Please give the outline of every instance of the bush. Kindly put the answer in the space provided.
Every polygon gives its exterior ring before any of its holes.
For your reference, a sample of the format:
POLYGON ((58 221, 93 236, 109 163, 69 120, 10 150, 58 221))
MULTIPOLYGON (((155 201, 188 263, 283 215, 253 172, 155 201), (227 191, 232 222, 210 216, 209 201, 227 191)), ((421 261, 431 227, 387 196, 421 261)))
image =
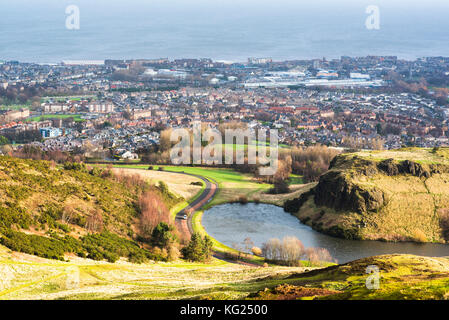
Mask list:
POLYGON ((261 249, 257 247, 253 247, 251 250, 252 253, 256 256, 262 256, 262 249, 261 249))
POLYGON ((154 260, 160 260, 155 256, 150 253, 150 252, 140 248, 136 242, 122 238, 114 234, 108 232, 104 232, 100 234, 93 234, 86 236, 81 239, 83 246, 88 251, 88 258, 96 260, 101 260, 105 259, 109 261, 116 261, 120 257, 124 257, 133 262, 143 262, 149 259, 154 260))
POLYGON ((284 265, 295 266, 301 266, 301 259, 306 258, 308 259, 311 265, 316 265, 321 266, 331 262, 335 262, 327 249, 321 248, 309 248, 305 249, 301 241, 295 237, 286 237, 281 240, 274 238, 263 244, 262 251, 263 256, 269 261, 284 265))
POLYGON ((172 244, 178 241, 178 237, 174 234, 175 228, 171 225, 166 224, 168 223, 160 222, 154 229, 152 233, 151 240, 152 244, 159 247, 163 248, 167 248, 172 244))
POLYGON ((4 236, 0 240, 3 245, 14 251, 16 251, 34 255, 45 258, 51 259, 64 260, 64 254, 67 252, 73 252, 75 253, 82 252, 82 248, 79 242, 75 239, 70 237, 62 238, 54 238, 56 239, 35 235, 30 235, 20 232, 11 230, 4 232, 4 236))
POLYGON ((86 171, 86 167, 85 164, 81 163, 77 163, 68 162, 64 163, 64 169, 67 170, 82 171, 86 171))
POLYGON ((283 180, 276 180, 274 183, 274 187, 271 189, 270 189, 269 193, 274 194, 285 194, 290 192, 289 185, 283 180))
POLYGON ((165 170, 163 166, 162 168, 161 165, 158 169, 158 171, 164 171, 165 170))
POLYGON ((239 196, 238 201, 240 204, 244 205, 248 203, 248 198, 246 196, 242 195, 243 196, 239 196))

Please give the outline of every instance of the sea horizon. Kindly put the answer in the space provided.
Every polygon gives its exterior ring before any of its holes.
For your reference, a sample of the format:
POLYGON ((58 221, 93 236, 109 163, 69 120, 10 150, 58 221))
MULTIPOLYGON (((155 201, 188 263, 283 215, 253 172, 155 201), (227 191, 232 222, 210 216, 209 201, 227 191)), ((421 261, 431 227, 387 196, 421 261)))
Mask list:
POLYGON ((64 60, 89 60, 159 58, 177 59, 182 58, 209 58, 215 61, 227 61, 244 62, 250 57, 269 57, 276 61, 315 59, 324 57, 329 60, 343 56, 359 57, 371 55, 384 56, 396 56, 401 59, 414 60, 421 57, 440 56, 449 56, 449 21, 446 17, 449 7, 448 2, 433 0, 424 4, 414 1, 405 6, 395 1, 378 0, 342 1, 337 4, 324 0, 295 2, 290 0, 280 0, 276 2, 247 0, 239 2, 233 0, 219 1, 213 4, 203 0, 186 1, 176 0, 169 1, 155 0, 149 1, 131 0, 126 3, 115 1, 55 0, 18 0, 13 3, 1 3, 0 7, 3 17, 0 21, 0 59, 49 64, 59 63, 64 60), (74 5, 80 10, 80 29, 72 30, 66 28, 67 8, 74 5), (372 4, 378 6, 380 19, 379 29, 368 29, 365 24, 369 16, 366 10, 372 4))

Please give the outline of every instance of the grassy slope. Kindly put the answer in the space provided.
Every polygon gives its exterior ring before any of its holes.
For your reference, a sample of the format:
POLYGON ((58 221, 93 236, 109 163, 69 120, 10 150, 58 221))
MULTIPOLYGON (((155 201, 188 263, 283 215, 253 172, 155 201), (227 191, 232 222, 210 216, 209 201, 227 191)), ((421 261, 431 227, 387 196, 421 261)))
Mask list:
POLYGON ((447 299, 449 295, 449 260, 445 258, 430 258, 407 255, 393 255, 368 258, 342 265, 303 273, 308 269, 280 267, 254 268, 215 260, 210 264, 196 264, 181 262, 136 265, 124 262, 113 264, 82 259, 75 259, 70 262, 61 262, 37 258, 23 254, 9 253, 0 245, 0 269, 3 276, 0 282, 0 299, 314 299, 447 299), (380 286, 378 290, 368 290, 365 285, 368 275, 365 268, 372 265, 378 266, 380 271, 380 286))
POLYGON ((125 262, 120 262, 113 264, 76 258, 70 262, 60 262, 42 259, 22 254, 9 253, 0 245, 0 270, 4 276, 0 284, 0 299, 198 299, 206 296, 215 298, 238 299, 245 298, 248 294, 261 290, 267 285, 278 285, 287 277, 294 273, 303 272, 304 268, 269 267, 265 268, 253 268, 215 260, 210 264, 204 264, 180 262, 168 263, 144 264, 138 265, 125 262), (268 276, 274 280, 260 282, 268 276))
MULTIPOLYGON (((258 197, 263 192, 269 189, 272 185, 257 182, 251 175, 237 172, 231 169, 194 167, 170 166, 163 166, 165 171, 176 172, 183 172, 198 175, 215 180, 219 185, 220 189, 218 193, 208 205, 211 206, 237 200, 239 196, 244 195, 250 199, 258 197)), ((148 165, 117 165, 116 167, 142 169, 146 169, 148 165)), ((158 170, 159 166, 154 166, 154 170, 158 170)))
MULTIPOLYGON (((76 170, 66 170, 56 167, 52 168, 48 162, 25 160, 6 157, 0 157, 0 206, 4 208, 4 215, 15 214, 17 210, 25 212, 35 220, 41 218, 50 207, 56 211, 62 211, 66 205, 71 205, 75 209, 75 213, 81 217, 85 218, 90 214, 98 210, 103 216, 105 225, 109 230, 122 235, 127 235, 130 230, 130 225, 137 214, 135 206, 137 199, 136 190, 89 173, 76 170)), ((49 225, 44 221, 38 225, 31 223, 37 227, 47 229, 49 225)))
POLYGON ((89 169, 82 165, 68 166, 64 169, 56 166, 52 166, 50 162, 26 160, 0 156, 0 242, 16 251, 24 252, 47 258, 62 259, 70 253, 75 253, 80 256, 87 256, 92 259, 114 261, 120 257, 126 257, 136 262, 149 258, 160 259, 161 257, 153 255, 134 241, 138 227, 138 199, 143 189, 148 190, 161 197, 169 209, 183 200, 152 185, 148 185, 135 179, 131 180, 117 179, 98 169, 89 169), (92 216, 101 217, 102 223, 98 222, 100 218, 93 221, 92 216), (63 220, 70 212, 70 221, 63 220))
MULTIPOLYGON (((449 173, 440 173, 428 178, 405 175, 388 176, 384 174, 380 174, 370 177, 356 175, 351 181, 366 190, 373 188, 381 189, 388 198, 388 203, 377 212, 362 215, 355 212, 337 212, 331 208, 316 206, 311 196, 297 214, 302 221, 306 220, 309 225, 322 223, 321 228, 327 229, 333 226, 338 226, 343 229, 351 229, 355 225, 363 225, 359 232, 362 238, 372 240, 382 239, 392 241, 398 241, 411 240, 421 242, 444 242, 440 221, 440 215, 449 208, 449 173)), ((449 154, 448 149, 441 149, 436 153, 432 153, 431 149, 423 149, 411 148, 402 150, 370 152, 360 152, 355 154, 360 158, 371 160, 376 162, 387 159, 393 158, 397 161, 410 160, 424 164, 449 164, 449 154)))
POLYGON ((424 299, 449 299, 449 258, 432 258, 409 255, 386 255, 362 259, 346 264, 292 276, 286 283, 293 286, 286 292, 296 292, 296 294, 285 295, 285 290, 273 289, 262 292, 252 297, 258 299, 285 299, 304 298, 309 299, 312 297, 301 297, 301 290, 315 288, 320 290, 324 289, 339 292, 316 298, 323 299, 346 300, 346 299, 399 300, 424 299), (375 266, 379 268, 379 288, 368 290, 365 283, 372 283, 368 277, 373 274, 366 274, 367 266, 375 266))

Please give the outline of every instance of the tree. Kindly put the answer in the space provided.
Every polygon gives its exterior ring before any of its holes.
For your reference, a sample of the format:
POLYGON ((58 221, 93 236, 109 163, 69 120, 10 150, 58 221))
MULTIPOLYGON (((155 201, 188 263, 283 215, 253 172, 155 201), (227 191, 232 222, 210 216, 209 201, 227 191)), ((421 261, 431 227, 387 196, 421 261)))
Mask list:
POLYGON ((206 262, 211 258, 213 245, 212 240, 206 235, 203 239, 199 233, 194 233, 192 236, 190 241, 188 245, 182 249, 183 258, 190 261, 201 262, 206 262))
POLYGON ((206 261, 210 260, 212 256, 213 248, 213 243, 212 239, 208 236, 205 236, 203 240, 204 241, 203 252, 204 257, 206 261))
POLYGON ((88 217, 86 221, 86 229, 90 232, 101 232, 103 229, 103 218, 101 213, 97 211, 96 211, 88 217))
POLYGON ((254 247, 254 242, 250 239, 252 238, 248 237, 244 239, 245 251, 248 253, 250 253, 252 248, 254 247))
POLYGON ((170 224, 170 217, 169 212, 165 204, 159 195, 150 189, 142 194, 139 200, 139 205, 141 213, 140 218, 140 228, 143 236, 147 237, 151 237, 154 228, 156 228, 160 222, 165 222, 166 224, 170 224))
POLYGON ((9 140, 5 137, 0 135, 0 146, 2 146, 8 144, 9 144, 9 140))
POLYGON ((162 131, 160 135, 160 149, 162 152, 170 150, 174 144, 171 140, 172 129, 168 129, 163 131, 162 131))
POLYGON ((172 244, 178 240, 177 236, 174 234, 175 228, 171 225, 168 224, 164 222, 160 222, 152 232, 151 241, 154 245, 159 247, 162 248, 167 248, 172 244))
POLYGON ((287 182, 285 180, 281 179, 276 179, 274 182, 274 186, 270 191, 270 193, 275 194, 285 194, 290 192, 289 186, 287 182))

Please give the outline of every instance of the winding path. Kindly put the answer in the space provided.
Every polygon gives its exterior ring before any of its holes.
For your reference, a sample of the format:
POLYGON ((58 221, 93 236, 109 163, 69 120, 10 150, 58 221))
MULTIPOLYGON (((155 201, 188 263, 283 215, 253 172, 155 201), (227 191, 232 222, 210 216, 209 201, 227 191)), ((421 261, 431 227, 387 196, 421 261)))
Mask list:
POLYGON ((186 207, 179 211, 176 215, 176 224, 179 231, 189 235, 193 234, 192 219, 193 214, 189 214, 189 212, 193 213, 201 208, 213 199, 218 190, 218 183, 212 182, 208 179, 202 176, 198 175, 190 174, 182 172, 176 172, 183 174, 195 177, 200 179, 204 182, 206 186, 201 195, 190 204, 186 207), (184 215, 188 216, 187 220, 182 219, 184 215))
MULTIPOLYGON (((189 205, 183 209, 178 212, 176 216, 176 226, 179 231, 189 236, 190 237, 194 232, 192 224, 192 217, 194 212, 200 209, 210 201, 211 201, 219 189, 218 183, 210 180, 202 176, 198 175, 190 174, 182 172, 182 174, 193 176, 198 178, 202 180, 206 185, 205 189, 199 197, 189 205), (188 215, 188 219, 184 221, 183 217, 185 214, 188 215)), ((215 251, 212 255, 217 259, 222 260, 231 263, 253 267, 260 267, 259 265, 242 261, 229 259, 222 253, 215 251)))

